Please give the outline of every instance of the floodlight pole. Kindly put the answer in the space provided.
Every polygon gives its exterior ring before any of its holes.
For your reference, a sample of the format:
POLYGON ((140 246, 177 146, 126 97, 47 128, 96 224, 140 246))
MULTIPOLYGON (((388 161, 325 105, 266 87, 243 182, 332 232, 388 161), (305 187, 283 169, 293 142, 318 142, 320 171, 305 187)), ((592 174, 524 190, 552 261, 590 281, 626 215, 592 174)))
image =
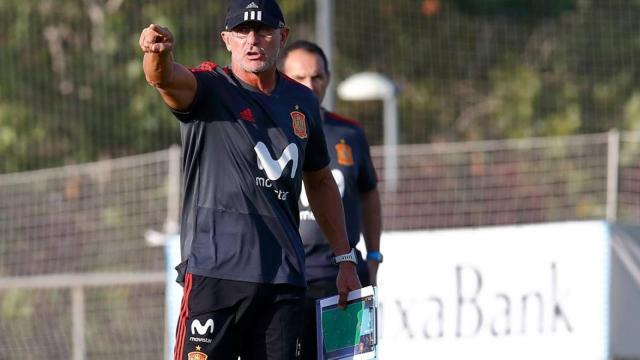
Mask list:
MULTIPOLYGON (((333 56, 335 43, 334 28, 334 11, 335 5, 334 0, 316 0, 316 20, 315 24, 316 36, 316 42, 323 50, 327 58, 328 66, 331 72, 333 69, 333 56)), ((329 82, 322 105, 329 110, 333 110, 335 105, 335 86, 329 82)))
POLYGON ((397 190, 398 174, 398 155, 397 151, 398 141, 398 110, 397 99, 395 95, 383 99, 384 124, 383 125, 384 132, 383 136, 384 150, 384 177, 385 190, 388 192, 394 192, 397 190))

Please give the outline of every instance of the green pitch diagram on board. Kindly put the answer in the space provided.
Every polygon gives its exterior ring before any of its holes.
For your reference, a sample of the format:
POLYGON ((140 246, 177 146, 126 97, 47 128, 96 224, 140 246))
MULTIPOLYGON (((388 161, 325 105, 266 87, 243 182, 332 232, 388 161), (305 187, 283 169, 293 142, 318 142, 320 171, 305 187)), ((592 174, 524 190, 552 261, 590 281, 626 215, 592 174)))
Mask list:
POLYGON ((329 310, 323 313, 322 318, 322 323, 324 342, 325 348, 327 352, 332 352, 336 350, 356 345, 360 342, 360 338, 362 321, 365 304, 361 301, 347 306, 344 310, 337 308, 329 310))

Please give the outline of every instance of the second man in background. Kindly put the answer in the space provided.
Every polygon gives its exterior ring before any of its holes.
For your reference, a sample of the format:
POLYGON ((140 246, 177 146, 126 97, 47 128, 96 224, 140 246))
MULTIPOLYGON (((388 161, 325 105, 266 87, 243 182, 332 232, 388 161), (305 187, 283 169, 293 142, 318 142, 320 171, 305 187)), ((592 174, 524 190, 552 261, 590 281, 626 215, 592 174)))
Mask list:
MULTIPOLYGON (((321 112, 322 122, 331 159, 330 166, 342 197, 348 236, 351 247, 355 248, 362 232, 367 250, 367 262, 363 261, 361 253, 357 250, 358 272, 363 286, 376 285, 377 266, 383 259, 379 251, 381 226, 380 198, 377 189, 377 178, 370 156, 369 145, 362 128, 357 122, 340 116, 323 108, 321 112)), ((316 359, 316 339, 315 300, 321 298, 337 294, 335 279, 339 268, 331 262, 334 256, 315 219, 303 188, 303 192, 300 197, 300 231, 304 245, 306 260, 306 275, 308 283, 305 305, 305 329, 302 342, 302 359, 316 359)), ((310 88, 321 103, 325 95, 330 79, 327 59, 322 49, 315 44, 307 41, 297 41, 286 47, 281 58, 281 70, 288 76, 310 88)))

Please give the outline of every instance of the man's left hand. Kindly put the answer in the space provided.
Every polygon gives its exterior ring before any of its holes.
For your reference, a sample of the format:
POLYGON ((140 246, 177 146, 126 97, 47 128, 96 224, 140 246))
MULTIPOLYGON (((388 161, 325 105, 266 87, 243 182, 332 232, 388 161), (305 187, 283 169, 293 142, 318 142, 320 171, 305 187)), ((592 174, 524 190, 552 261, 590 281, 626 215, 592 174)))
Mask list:
POLYGON ((367 264, 369 272, 369 281, 371 286, 377 286, 377 277, 378 267, 380 263, 378 261, 372 260, 367 260, 367 264))
POLYGON ((349 292, 355 290, 359 289, 362 287, 356 271, 356 265, 351 262, 346 261, 339 264, 339 270, 336 282, 337 287, 339 296, 339 300, 338 307, 342 309, 346 308, 347 302, 347 297, 349 292))

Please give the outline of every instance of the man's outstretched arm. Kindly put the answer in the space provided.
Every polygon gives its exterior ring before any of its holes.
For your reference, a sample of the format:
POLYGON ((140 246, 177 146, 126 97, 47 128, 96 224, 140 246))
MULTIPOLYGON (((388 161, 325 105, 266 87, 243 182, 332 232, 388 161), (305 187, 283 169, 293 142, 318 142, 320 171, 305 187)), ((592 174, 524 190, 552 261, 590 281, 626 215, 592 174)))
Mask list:
MULTIPOLYGON (((335 181, 329 168, 326 167, 317 171, 303 172, 303 178, 306 191, 311 209, 318 224, 321 228, 327 239, 331 248, 335 255, 341 255, 350 252, 351 248, 348 240, 345 226, 344 215, 341 198, 335 181)), ((343 307, 346 306, 348 292, 361 288, 360 282, 358 278, 356 267, 352 262, 346 261, 339 264, 339 272, 336 281, 339 297, 339 306, 343 307)))
POLYGON ((197 82, 195 76, 184 66, 173 61, 173 56, 174 38, 171 32, 166 28, 152 24, 142 31, 139 41, 139 45, 144 53, 143 64, 143 68, 147 82, 158 90, 166 104, 170 107, 178 111, 187 109, 191 104, 195 98, 197 87, 197 82))

